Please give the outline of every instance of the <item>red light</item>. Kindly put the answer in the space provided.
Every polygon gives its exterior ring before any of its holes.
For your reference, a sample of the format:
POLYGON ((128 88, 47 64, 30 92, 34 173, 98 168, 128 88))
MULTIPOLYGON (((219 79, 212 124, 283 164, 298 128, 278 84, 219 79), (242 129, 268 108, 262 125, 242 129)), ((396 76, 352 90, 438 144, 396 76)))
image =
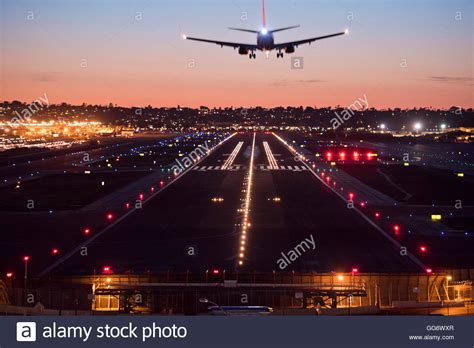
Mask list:
POLYGON ((140 194, 139 195, 139 200, 143 200, 144 196, 142 193, 140 194))
POLYGON ((358 268, 352 268, 352 273, 358 273, 359 269, 358 271, 358 268))
POLYGON ((59 252, 60 251, 56 248, 54 248, 53 250, 52 248, 52 253, 53 255, 57 255, 59 252))
POLYGON ((339 155, 340 160, 344 161, 345 160, 345 156, 346 156, 345 152, 340 152, 339 155))
POLYGON ((360 154, 359 153, 355 151, 354 153, 353 151, 353 156, 354 160, 357 160, 355 161, 359 160, 360 156, 360 154))
POLYGON ((352 199, 353 201, 354 195, 353 193, 349 193, 349 197, 351 201, 352 199))
POLYGON ((112 220, 113 218, 113 214, 112 213, 108 213, 106 217, 107 217, 108 220, 112 220))
POLYGON ((376 218, 379 218, 380 217, 380 213, 376 212, 375 215, 376 218))
POLYGON ((29 262, 30 257, 28 256, 24 256, 23 259, 23 261, 27 262, 28 260, 29 262))
POLYGON ((111 274, 112 272, 112 268, 109 266, 104 266, 102 270, 102 273, 107 274, 111 274))
POLYGON ((131 204, 127 202, 125 205, 125 208, 128 209, 129 209, 130 205, 131 204))
POLYGON ((155 189, 156 188, 152 186, 150 189, 151 192, 154 192, 155 189))
POLYGON ((367 155, 367 159, 370 160, 373 158, 374 154, 370 152, 368 152, 367 155))
POLYGON ((216 275, 219 274, 219 270, 217 269, 215 269, 211 272, 216 275))
POLYGON ((326 178, 327 183, 328 182, 330 182, 330 178, 328 175, 326 178))
POLYGON ((331 152, 327 152, 326 155, 327 160, 331 160, 332 158, 332 153, 331 152))
POLYGON ((366 203, 365 205, 365 202, 360 202, 360 206, 363 207, 365 207, 366 203))
POLYGON ((427 251, 427 247, 423 245, 421 247, 420 245, 420 250, 423 254, 424 253, 427 251))
POLYGON ((89 234, 91 230, 89 228, 85 228, 84 230, 84 234, 87 235, 89 234))
POLYGON ((324 179, 325 176, 325 172, 322 172, 321 175, 324 179))
POLYGON ((397 234, 398 235, 400 228, 398 225, 394 225, 393 228, 395 232, 395 234, 397 234))
POLYGON ((164 181, 160 181, 160 185, 163 186, 164 185, 164 181))
POLYGON ((432 269, 431 268, 427 268, 426 271, 427 273, 431 274, 432 273, 432 269))
POLYGON ((13 277, 13 273, 12 272, 8 272, 7 274, 6 272, 6 277, 8 278, 12 278, 13 277))

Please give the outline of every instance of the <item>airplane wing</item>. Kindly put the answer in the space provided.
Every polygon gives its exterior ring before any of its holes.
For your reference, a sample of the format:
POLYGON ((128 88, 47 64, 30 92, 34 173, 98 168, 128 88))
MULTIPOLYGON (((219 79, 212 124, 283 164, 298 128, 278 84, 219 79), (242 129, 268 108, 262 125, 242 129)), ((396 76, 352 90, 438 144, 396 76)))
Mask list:
POLYGON ((231 42, 220 41, 204 39, 199 38, 189 37, 186 36, 185 39, 190 40, 196 41, 209 43, 213 43, 221 46, 222 47, 224 46, 236 48, 244 48, 250 50, 257 50, 257 45, 252 44, 248 44, 231 42))
POLYGON ((343 31, 345 32, 341 32, 333 34, 322 36, 307 39, 283 43, 275 44, 275 49, 281 49, 285 48, 289 46, 296 46, 304 44, 310 44, 315 41, 324 39, 338 36, 347 34, 349 32, 347 31, 343 31))

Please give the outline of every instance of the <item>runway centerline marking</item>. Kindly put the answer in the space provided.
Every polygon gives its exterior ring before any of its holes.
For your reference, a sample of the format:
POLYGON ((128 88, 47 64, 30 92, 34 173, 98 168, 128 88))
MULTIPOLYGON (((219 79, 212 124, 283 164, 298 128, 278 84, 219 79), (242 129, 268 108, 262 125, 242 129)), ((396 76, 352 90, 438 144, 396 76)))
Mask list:
POLYGON ((255 144, 256 134, 254 131, 253 137, 249 168, 249 171, 246 179, 247 181, 245 200, 243 208, 243 216, 241 225, 242 229, 240 238, 239 257, 238 265, 242 267, 245 254, 245 248, 247 236, 246 236, 248 228, 250 227, 250 223, 248 222, 248 218, 250 207, 251 192, 253 176, 253 168, 254 160, 255 144))

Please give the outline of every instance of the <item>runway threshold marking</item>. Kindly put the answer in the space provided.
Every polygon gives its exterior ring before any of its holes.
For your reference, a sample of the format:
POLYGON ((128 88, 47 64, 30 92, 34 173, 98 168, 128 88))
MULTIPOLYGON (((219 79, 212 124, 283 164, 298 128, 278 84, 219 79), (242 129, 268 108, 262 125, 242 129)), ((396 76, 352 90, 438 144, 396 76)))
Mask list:
MULTIPOLYGON (((137 211, 143 209, 132 209, 124 214, 95 234, 83 242, 78 246, 72 250, 67 253, 45 269, 39 273, 39 277, 44 276, 51 272, 51 271, 75 255, 85 247, 101 236, 106 232, 116 226, 137 211)), ((218 144, 208 152, 206 156, 203 156, 197 161, 163 187, 142 201, 142 208, 148 202, 162 192, 182 178, 187 173, 194 169, 197 165, 206 159, 226 142, 238 133, 233 133, 218 144)))
POLYGON ((263 144, 265 151, 270 167, 271 170, 274 170, 279 168, 276 160, 267 141, 264 141, 263 144))
MULTIPOLYGON (((306 163, 304 156, 297 151, 282 138, 275 133, 272 133, 277 139, 285 145, 290 152, 298 157, 303 165, 325 186, 334 193, 340 198, 348 205, 349 201, 346 198, 330 185, 320 178, 311 166, 306 163)), ((403 246, 389 234, 364 214, 361 210, 354 206, 351 210, 355 211, 357 213, 368 223, 372 226, 400 250, 403 246)), ((406 254, 414 263, 425 271, 427 268, 416 256, 407 250, 406 254)))
POLYGON ((233 163, 240 150, 241 149, 244 142, 242 141, 240 141, 236 146, 225 162, 221 167, 222 170, 225 170, 229 168, 233 163))

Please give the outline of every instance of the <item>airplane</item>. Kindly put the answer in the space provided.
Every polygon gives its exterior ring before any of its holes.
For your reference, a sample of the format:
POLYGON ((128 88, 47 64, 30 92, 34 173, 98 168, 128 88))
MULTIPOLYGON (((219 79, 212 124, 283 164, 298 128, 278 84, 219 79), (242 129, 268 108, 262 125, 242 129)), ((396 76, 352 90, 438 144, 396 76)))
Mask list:
POLYGON ((257 50, 264 52, 268 59, 270 51, 275 50, 277 51, 277 58, 283 58, 284 53, 290 54, 295 52, 295 48, 303 44, 310 44, 315 41, 347 34, 349 33, 348 29, 342 32, 300 40, 281 43, 275 43, 273 34, 277 32, 298 28, 299 25, 292 26, 270 30, 266 26, 265 4, 265 0, 262 0, 262 19, 263 25, 261 31, 238 28, 228 28, 231 30, 239 31, 257 34, 257 44, 251 44, 230 42, 211 40, 193 37, 188 37, 187 35, 183 35, 183 39, 216 44, 222 46, 233 47, 235 51, 238 47, 238 53, 241 55, 249 55, 249 59, 255 59, 257 50))

